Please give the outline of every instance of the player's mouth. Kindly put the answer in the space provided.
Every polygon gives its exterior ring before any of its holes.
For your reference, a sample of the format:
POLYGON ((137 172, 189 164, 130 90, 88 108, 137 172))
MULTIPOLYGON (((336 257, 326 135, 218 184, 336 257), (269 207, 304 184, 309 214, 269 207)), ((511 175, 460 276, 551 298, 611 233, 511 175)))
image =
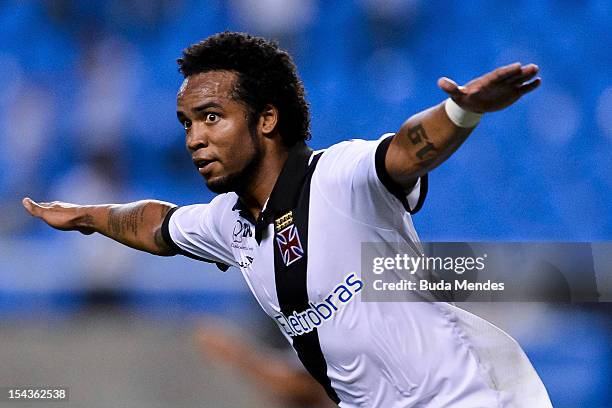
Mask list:
POLYGON ((196 167, 197 167, 200 174, 204 175, 210 171, 212 164, 216 162, 216 160, 208 159, 194 159, 193 161, 196 167))

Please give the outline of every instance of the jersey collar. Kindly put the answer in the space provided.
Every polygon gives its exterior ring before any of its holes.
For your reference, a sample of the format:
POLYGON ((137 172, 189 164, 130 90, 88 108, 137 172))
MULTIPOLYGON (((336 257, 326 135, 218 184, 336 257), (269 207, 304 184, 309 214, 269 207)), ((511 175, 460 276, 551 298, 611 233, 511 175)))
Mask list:
MULTIPOLYGON (((308 171, 309 164, 309 160, 313 152, 304 142, 299 142, 289 150, 289 154, 276 182, 264 210, 255 224, 255 234, 258 242, 260 242, 263 231, 266 229, 268 224, 272 222, 277 214, 295 208, 301 189, 308 171)), ((253 218, 239 198, 238 198, 232 210, 240 212, 240 216, 253 222, 253 218)))

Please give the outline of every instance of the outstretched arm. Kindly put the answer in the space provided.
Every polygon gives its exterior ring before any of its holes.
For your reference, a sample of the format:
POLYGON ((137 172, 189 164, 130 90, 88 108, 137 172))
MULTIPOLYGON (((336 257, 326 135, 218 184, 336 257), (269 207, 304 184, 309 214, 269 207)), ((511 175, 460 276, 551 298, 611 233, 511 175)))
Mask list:
POLYGON ((438 79, 438 86, 449 95, 450 100, 428 109, 409 118, 395 135, 390 145, 385 158, 386 169, 393 181, 405 189, 411 188, 417 178, 432 170, 446 160, 467 138, 478 122, 480 114, 504 109, 512 104, 525 94, 537 88, 541 82, 540 78, 533 79, 539 70, 535 64, 523 66, 518 62, 497 69, 471 81, 464 86, 459 86, 453 81, 445 77, 438 79))
POLYGON ((130 247, 158 255, 167 256, 175 254, 167 244, 162 237, 161 228, 165 216, 174 205, 169 203, 153 200, 147 200, 124 204, 115 204, 84 206, 61 202, 37 203, 29 198, 24 198, 22 202, 27 211, 33 216, 40 218, 54 228, 66 231, 74 230, 86 234, 98 232, 130 247))

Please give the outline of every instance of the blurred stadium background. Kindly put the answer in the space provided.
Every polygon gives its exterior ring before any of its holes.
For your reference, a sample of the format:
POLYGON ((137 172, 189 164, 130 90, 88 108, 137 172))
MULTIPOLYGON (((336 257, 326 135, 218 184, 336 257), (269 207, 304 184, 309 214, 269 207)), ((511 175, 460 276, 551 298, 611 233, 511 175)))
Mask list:
MULTIPOLYGON (((318 149, 347 138, 373 138, 396 129, 410 115, 444 99, 435 82, 443 74, 461 83, 496 66, 516 61, 538 63, 544 81, 540 89, 510 109, 485 117, 476 134, 444 165, 431 174, 428 201, 414 221, 423 240, 481 240, 610 241, 612 237, 612 2, 607 0, 455 1, 393 0, 322 1, 310 0, 244 0, 222 1, 168 0, 60 0, 52 1, 7 1, 0 3, 0 267, 0 386, 33 385, 70 385, 72 406, 223 407, 272 406, 270 401, 233 372, 217 368, 198 354, 192 337, 203 313, 213 313, 256 331, 261 317, 236 270, 223 274, 206 264, 178 258, 163 259, 131 251, 100 237, 56 232, 27 216, 20 203, 22 197, 85 203, 124 202, 153 197, 182 205, 211 199, 184 148, 183 132, 175 117, 175 95, 181 81, 174 62, 184 47, 220 30, 240 30, 277 39, 294 57, 304 81, 312 111, 312 146, 318 149)), ((505 304, 475 308, 519 339, 545 383, 556 407, 612 407, 609 378, 612 374, 612 308, 605 305, 505 304)))

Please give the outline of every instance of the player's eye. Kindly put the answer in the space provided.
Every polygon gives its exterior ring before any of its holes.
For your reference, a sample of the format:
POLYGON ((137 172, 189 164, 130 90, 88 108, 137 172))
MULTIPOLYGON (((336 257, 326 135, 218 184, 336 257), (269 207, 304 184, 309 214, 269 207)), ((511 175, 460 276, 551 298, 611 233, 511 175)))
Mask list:
POLYGON ((214 123, 218 121, 219 119, 219 115, 211 112, 212 113, 207 113, 205 116, 205 121, 208 123, 214 123))
POLYGON ((192 122, 190 120, 186 119, 183 123, 183 126, 185 130, 189 130, 190 126, 191 128, 192 122))

